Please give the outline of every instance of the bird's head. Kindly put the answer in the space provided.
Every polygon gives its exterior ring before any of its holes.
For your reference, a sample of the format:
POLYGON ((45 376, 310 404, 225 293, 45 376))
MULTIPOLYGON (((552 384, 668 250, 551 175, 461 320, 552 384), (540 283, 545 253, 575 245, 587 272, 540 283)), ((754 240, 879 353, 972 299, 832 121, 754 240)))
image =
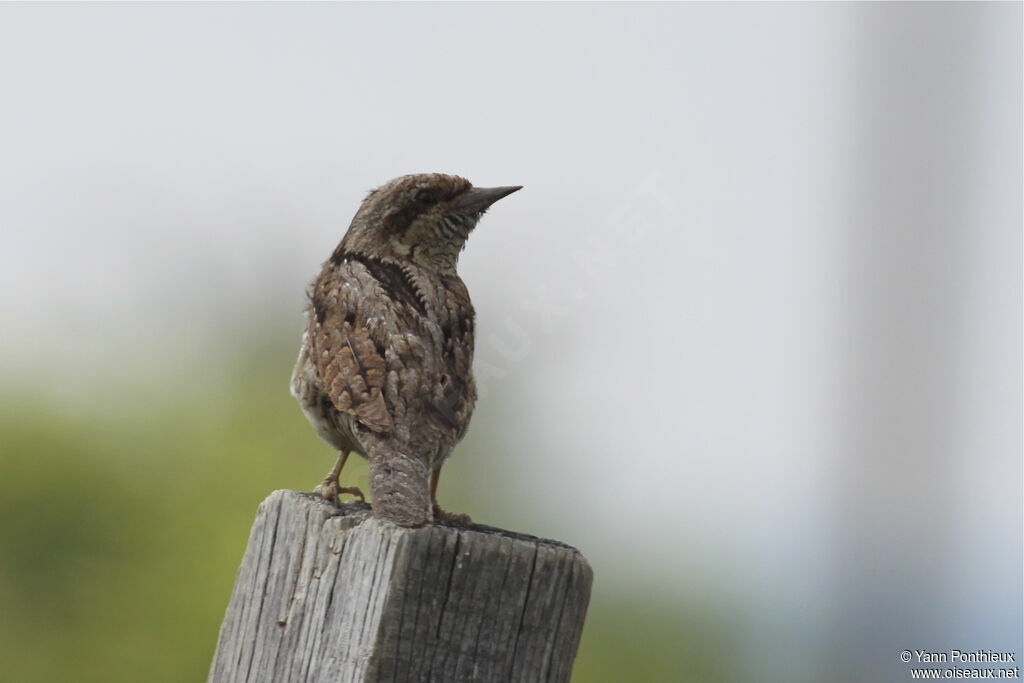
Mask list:
POLYGON ((339 247, 339 252, 345 251, 401 263, 410 262, 440 272, 454 270, 458 257, 469 235, 481 217, 494 202, 518 190, 521 186, 477 188, 462 177, 440 174, 414 174, 397 178, 370 192, 361 205, 339 247))

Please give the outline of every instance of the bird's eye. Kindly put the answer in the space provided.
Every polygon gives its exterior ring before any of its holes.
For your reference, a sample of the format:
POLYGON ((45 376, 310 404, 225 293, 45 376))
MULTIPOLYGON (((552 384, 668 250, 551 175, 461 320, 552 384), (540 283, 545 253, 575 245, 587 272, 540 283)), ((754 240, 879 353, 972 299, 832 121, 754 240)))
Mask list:
POLYGON ((435 199, 434 191, 427 189, 421 189, 415 194, 414 198, 417 203, 423 205, 428 205, 434 203, 435 199))

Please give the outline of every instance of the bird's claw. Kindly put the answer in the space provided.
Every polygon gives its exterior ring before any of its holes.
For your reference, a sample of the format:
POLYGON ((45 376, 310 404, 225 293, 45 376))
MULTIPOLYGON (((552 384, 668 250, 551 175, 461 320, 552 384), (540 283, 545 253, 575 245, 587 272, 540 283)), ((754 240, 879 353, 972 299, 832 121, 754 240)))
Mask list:
POLYGON ((361 502, 365 502, 365 496, 358 487, 339 487, 337 482, 329 479, 326 479, 313 489, 313 493, 325 499, 336 507, 340 507, 340 503, 339 496, 346 493, 358 497, 361 502))
POLYGON ((460 525, 468 526, 473 523, 471 517, 467 514, 447 511, 435 504, 433 508, 433 516, 435 520, 440 520, 460 525))
POLYGON ((339 495, 346 493, 355 496, 359 498, 360 502, 364 503, 366 502, 365 497, 361 490, 357 487, 353 486, 351 487, 341 487, 338 489, 339 495))

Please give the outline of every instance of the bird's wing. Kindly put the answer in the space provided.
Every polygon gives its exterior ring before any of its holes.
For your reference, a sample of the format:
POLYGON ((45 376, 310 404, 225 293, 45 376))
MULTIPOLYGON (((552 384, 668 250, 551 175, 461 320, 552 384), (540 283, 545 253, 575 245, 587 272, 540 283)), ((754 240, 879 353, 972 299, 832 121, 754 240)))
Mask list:
POLYGON ((393 423, 382 393, 386 372, 385 359, 368 332, 357 317, 355 302, 344 295, 344 290, 337 287, 337 281, 320 281, 314 284, 311 294, 311 308, 309 318, 309 335, 313 362, 322 387, 337 410, 352 415, 368 428, 377 432, 386 432, 392 429, 393 423))
POLYGON ((434 402, 434 406, 446 425, 464 432, 468 423, 467 416, 476 400, 476 390, 472 375, 472 358, 474 342, 474 312, 464 285, 460 287, 451 287, 448 291, 446 305, 451 314, 448 323, 443 330, 444 338, 443 361, 447 371, 447 381, 440 399, 434 402))

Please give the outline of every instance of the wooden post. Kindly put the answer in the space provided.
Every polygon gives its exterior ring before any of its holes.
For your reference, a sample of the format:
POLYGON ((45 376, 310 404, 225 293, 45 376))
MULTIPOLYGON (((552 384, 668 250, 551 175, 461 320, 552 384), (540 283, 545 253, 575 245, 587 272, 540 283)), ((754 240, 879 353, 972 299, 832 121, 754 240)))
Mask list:
POLYGON ((208 683, 293 683, 405 681, 463 682, 568 681, 584 621, 593 576, 588 562, 577 550, 565 544, 478 525, 462 527, 440 523, 420 529, 404 529, 371 517, 368 504, 347 503, 339 510, 316 496, 285 490, 273 492, 259 508, 220 634, 208 683))

